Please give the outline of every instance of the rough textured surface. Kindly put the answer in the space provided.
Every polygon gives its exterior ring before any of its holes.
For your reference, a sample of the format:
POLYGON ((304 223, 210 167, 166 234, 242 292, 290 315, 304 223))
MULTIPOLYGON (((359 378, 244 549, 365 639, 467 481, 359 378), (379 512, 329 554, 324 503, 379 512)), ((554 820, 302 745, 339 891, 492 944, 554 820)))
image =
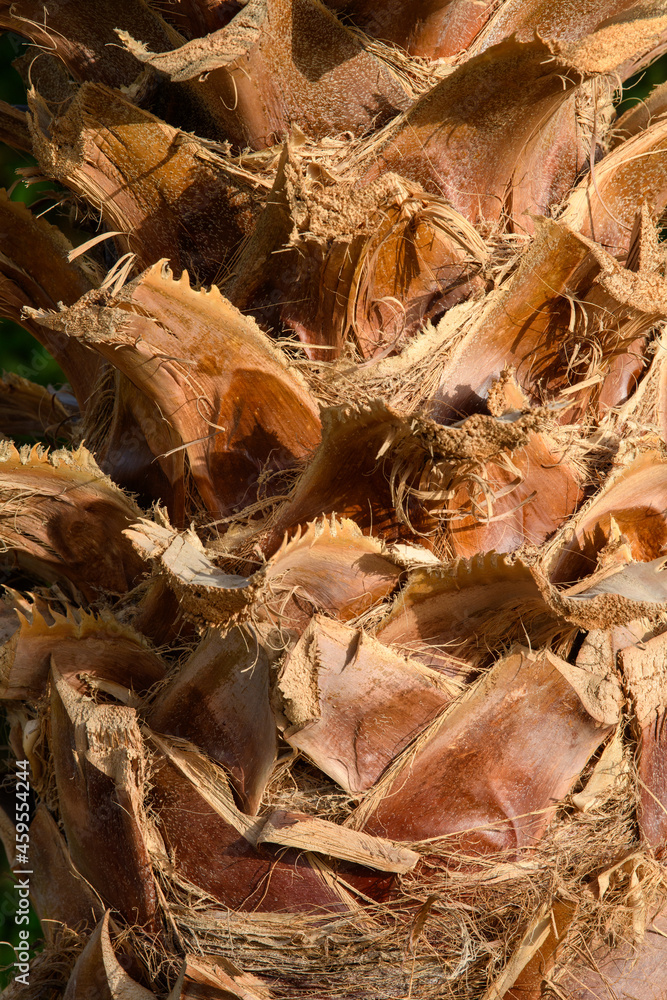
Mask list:
POLYGON ((96 293, 81 299, 71 310, 39 315, 41 322, 85 343, 116 365, 145 400, 156 408, 153 419, 141 422, 147 444, 170 482, 173 492, 170 505, 177 524, 184 518, 185 459, 205 507, 213 514, 225 514, 254 500, 253 489, 261 475, 288 467, 307 455, 319 441, 320 425, 317 405, 296 373, 292 372, 261 330, 220 295, 215 285, 209 292, 193 290, 186 271, 177 282, 161 261, 110 301, 96 293), (262 371, 262 386, 258 385, 256 373, 262 371))
POLYGON ((51 709, 51 735, 60 808, 73 862, 104 900, 122 913, 126 920, 145 926, 147 930, 157 931, 157 893, 144 836, 146 823, 143 798, 144 785, 142 743, 135 710, 80 701, 53 667, 53 689, 51 709))
POLYGON ((73 101, 60 116, 54 118, 37 95, 33 97, 30 120, 35 152, 44 172, 67 186, 101 212, 108 229, 120 233, 118 240, 124 251, 135 253, 140 267, 148 267, 162 257, 169 258, 178 274, 187 267, 209 282, 216 279, 252 226, 265 186, 235 164, 211 152, 200 140, 175 129, 114 91, 99 85, 84 85, 73 101))
POLYGON ((133 501, 102 475, 89 452, 83 447, 76 452, 57 451, 50 456, 36 448, 23 448, 20 453, 8 442, 0 449, 0 495, 3 501, 0 517, 0 534, 6 551, 14 553, 17 560, 39 576, 48 580, 67 579, 91 600, 105 592, 123 593, 137 581, 146 567, 122 533, 137 516, 139 510, 133 501))
POLYGON ((569 681, 567 665, 562 669, 558 659, 549 654, 538 656, 521 651, 498 663, 470 692, 442 716, 364 802, 354 822, 368 832, 398 840, 420 841, 444 836, 465 855, 507 850, 514 857, 525 847, 536 844, 544 834, 550 815, 550 805, 567 794, 573 779, 609 732, 609 725, 592 716, 569 681))
POLYGON ((410 104, 407 92, 386 64, 365 49, 362 43, 316 0, 250 0, 228 25, 205 37, 194 39, 175 51, 155 56, 125 32, 120 35, 131 52, 139 59, 160 70, 174 80, 186 80, 212 72, 212 82, 227 110, 227 130, 232 141, 258 149, 273 144, 295 125, 315 139, 348 131, 357 136, 391 118, 410 104), (341 91, 346 93, 345 103, 338 100, 341 91))
POLYGON ((235 628, 225 634, 219 630, 212 630, 170 685, 162 691, 149 716, 152 729, 195 742, 211 757, 225 764, 246 811, 253 814, 258 810, 266 782, 273 768, 277 752, 276 725, 269 706, 268 665, 266 654, 251 631, 235 628))
POLYGON ((316 617, 282 667, 275 691, 287 724, 283 734, 290 744, 304 752, 326 773, 352 793, 360 793, 371 787, 384 769, 411 740, 415 738, 446 705, 452 696, 438 674, 402 658, 364 634, 316 617))
POLYGON ((34 42, 15 64, 28 92, 17 108, 0 102, 0 139, 33 157, 14 184, 0 198, 0 314, 20 323, 55 356, 71 385, 36 386, 27 371, 0 379, 0 432, 29 446, 0 441, 0 691, 10 754, 0 809, 0 835, 14 867, 30 867, 33 903, 43 923, 44 950, 32 949, 29 987, 10 983, 2 1000, 621 1000, 663 1000, 667 782, 664 737, 667 612, 667 452, 665 84, 618 116, 619 84, 667 51, 665 0, 386 0, 122 0, 99 8, 73 0, 0 0, 0 24, 34 42))

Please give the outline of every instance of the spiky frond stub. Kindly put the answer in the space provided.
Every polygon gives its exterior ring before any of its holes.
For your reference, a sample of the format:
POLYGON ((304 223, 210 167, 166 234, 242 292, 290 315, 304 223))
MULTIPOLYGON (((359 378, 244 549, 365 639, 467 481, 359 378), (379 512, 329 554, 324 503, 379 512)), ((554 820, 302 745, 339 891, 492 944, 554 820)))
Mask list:
MULTIPOLYGON (((28 761, 36 798, 30 824, 31 895, 45 935, 26 984, 9 984, 6 1000, 325 1000, 536 1000, 540 998, 664 1000, 667 990, 667 768, 665 761, 667 594, 667 370, 661 332, 667 313, 666 253, 660 236, 667 206, 667 87, 618 117, 613 95, 667 47, 665 3, 317 0, 117 0, 109 4, 0 0, 0 24, 33 43, 16 65, 28 84, 28 111, 0 104, 0 138, 36 158, 23 177, 57 182, 67 233, 3 194, 0 198, 0 314, 22 324, 61 364, 70 388, 42 388, 10 373, 0 383, 0 534, 6 589, 0 612, 0 684, 13 756, 28 761)), ((0 833, 15 860, 14 816, 0 813, 0 833)))

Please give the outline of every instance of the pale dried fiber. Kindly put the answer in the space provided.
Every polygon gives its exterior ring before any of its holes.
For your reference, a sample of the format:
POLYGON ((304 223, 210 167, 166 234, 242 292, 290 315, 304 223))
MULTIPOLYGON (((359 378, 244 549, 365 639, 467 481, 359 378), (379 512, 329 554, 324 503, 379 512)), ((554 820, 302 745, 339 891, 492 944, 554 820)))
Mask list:
POLYGON ((130 977, 120 964, 114 952, 109 935, 109 913, 107 910, 76 962, 63 996, 63 1000, 80 1000, 93 995, 104 1000, 154 1000, 155 994, 141 986, 130 977))

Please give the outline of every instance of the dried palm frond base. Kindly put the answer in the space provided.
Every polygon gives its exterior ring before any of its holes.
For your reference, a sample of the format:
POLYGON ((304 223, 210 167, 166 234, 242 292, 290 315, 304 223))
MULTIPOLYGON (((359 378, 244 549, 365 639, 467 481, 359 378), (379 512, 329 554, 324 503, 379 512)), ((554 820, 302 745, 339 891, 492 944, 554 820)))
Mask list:
MULTIPOLYGON (((72 876, 63 881, 64 861, 56 862, 53 839, 49 842, 50 866, 38 871, 39 908, 49 935, 44 952, 33 965, 30 988, 7 989, 6 997, 54 996, 69 983, 65 996, 153 997, 212 997, 265 998, 312 997, 372 997, 400 1000, 409 997, 517 997, 545 996, 600 997, 606 958, 612 954, 615 974, 626 964, 647 998, 664 996, 664 943, 658 911, 665 898, 662 867, 640 843, 635 818, 637 775, 619 732, 559 809, 543 841, 519 861, 513 852, 466 855, 455 848, 452 837, 435 838, 386 851, 374 876, 352 864, 339 876, 314 854, 281 848, 274 855, 274 864, 289 854, 289 862, 277 873, 278 893, 285 887, 285 867, 296 873, 292 891, 299 891, 299 869, 328 872, 327 882, 347 905, 323 905, 320 912, 265 912, 260 904, 273 894, 271 865, 263 865, 256 887, 260 911, 232 912, 183 876, 165 855, 153 855, 157 894, 167 927, 157 937, 129 923, 123 929, 105 916, 92 936, 72 934, 58 919, 88 889, 72 876), (143 988, 130 977, 138 962, 151 979, 152 991, 143 988), (173 957, 176 950, 189 956, 184 964, 173 957), (641 972, 647 961, 658 977, 641 972), (576 982, 592 983, 590 994, 576 982)), ((340 843, 330 845, 338 856, 355 854, 346 841, 346 821, 354 812, 354 801, 323 781, 322 773, 299 757, 286 761, 267 793, 264 804, 272 819, 255 821, 254 842, 295 843, 295 820, 267 833, 267 827, 292 806, 307 826, 309 816, 320 817, 305 834, 311 851, 326 851, 322 821, 341 831, 340 843)), ((151 740, 147 732, 146 754, 160 770, 155 743, 178 761, 182 769, 176 782, 190 780, 190 792, 181 791, 179 811, 188 839, 196 830, 213 832, 226 806, 230 817, 234 809, 223 772, 182 741, 151 740), (205 808, 217 800, 219 813, 205 808)), ((103 912, 102 904, 90 897, 88 923, 103 912)), ((172 778, 146 786, 147 795, 174 782, 172 778)), ((145 817, 144 835, 160 813, 145 817)), ((79 900, 78 916, 85 912, 85 900, 79 900)))
POLYGON ((652 63, 667 47, 665 0, 113 0, 0 0, 0 27, 24 35, 35 47, 16 63, 27 83, 27 111, 0 103, 0 138, 37 159, 20 174, 26 184, 54 180, 72 244, 51 222, 0 192, 0 315, 21 323, 60 363, 70 386, 57 392, 11 375, 0 380, 0 698, 8 719, 11 759, 3 787, 0 832, 13 867, 30 869, 30 899, 43 927, 27 980, 6 986, 9 1000, 667 1000, 667 249, 667 89, 619 117, 612 102, 622 82, 652 63), (14 761, 27 761, 32 789, 28 848, 12 802, 14 761))
MULTIPOLYGON (((286 544, 249 580, 217 570, 194 535, 144 520, 126 532, 199 619, 229 598, 237 625, 209 627, 199 641, 186 636, 168 668, 129 622, 113 616, 66 613, 51 588, 7 607, 1 676, 15 755, 30 762, 33 783, 43 802, 31 824, 32 896, 47 937, 30 987, 7 987, 6 996, 491 998, 548 996, 564 978, 592 982, 608 960, 640 979, 664 940, 658 929, 666 896, 663 867, 658 859, 665 831, 659 733, 650 722, 664 699, 664 605, 659 561, 634 562, 623 535, 607 546, 607 565, 578 585, 557 592, 536 561, 532 567, 514 556, 443 565, 415 548, 383 546, 359 533, 352 523, 322 520, 286 544), (489 647, 497 616, 515 615, 531 645, 550 636, 567 659, 515 645, 503 657, 489 647), (435 614, 444 635, 458 633, 457 657, 423 629, 435 614), (593 616, 611 626, 581 641, 583 621, 593 616), (407 639, 408 656, 384 639, 391 633, 407 639), (608 669, 615 643, 621 672, 608 669), (317 564, 339 572, 317 580, 317 564)), ((662 973, 648 977, 644 996, 661 997, 662 973)), ((13 861, 14 827, 9 817, 2 822, 8 852, 13 861)), ((146 587, 134 609, 135 624, 145 615, 146 587)))
MULTIPOLYGON (((453 850, 446 839, 411 845, 423 859, 417 872, 404 875, 395 899, 384 904, 366 904, 361 912, 332 917, 292 915, 288 925, 276 915, 249 913, 221 917, 220 911, 190 897, 169 908, 185 943, 203 948, 210 958, 222 957, 261 977, 272 986, 270 996, 376 997, 380 998, 502 996, 529 995, 522 986, 537 953, 556 952, 556 927, 559 951, 599 934, 607 944, 642 940, 643 925, 659 905, 661 889, 659 866, 644 855, 634 838, 630 800, 631 782, 629 768, 624 779, 598 796, 593 813, 581 814, 570 804, 556 819, 549 837, 529 859, 516 861, 508 854, 491 854, 482 860, 453 850), (601 879, 617 866, 617 859, 630 850, 625 868, 613 874, 613 887, 602 895, 591 882, 591 858, 596 857, 601 879)), ((553 962, 542 969, 546 978, 553 972, 553 962)))

